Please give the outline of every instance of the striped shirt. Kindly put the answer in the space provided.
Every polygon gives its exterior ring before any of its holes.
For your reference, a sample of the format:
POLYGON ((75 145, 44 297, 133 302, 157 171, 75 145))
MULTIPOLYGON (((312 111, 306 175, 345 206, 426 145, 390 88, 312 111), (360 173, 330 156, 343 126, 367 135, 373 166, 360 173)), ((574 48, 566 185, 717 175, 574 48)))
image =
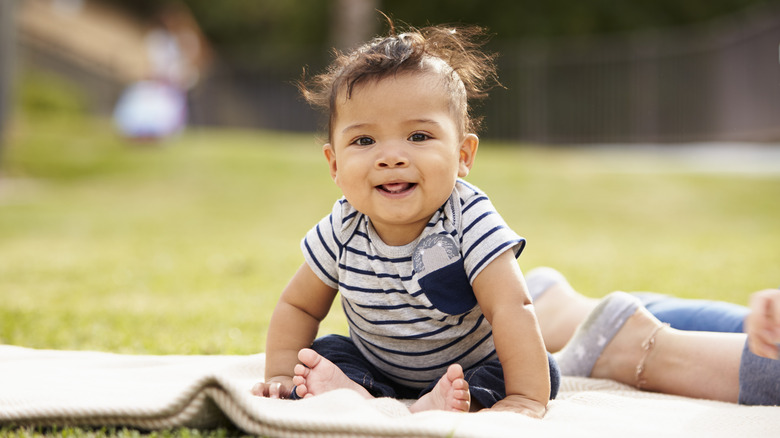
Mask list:
POLYGON ((459 179, 450 198, 432 217, 421 235, 412 243, 401 246, 388 246, 378 237, 368 217, 356 210, 343 198, 336 202, 332 212, 307 233, 301 244, 307 263, 324 283, 340 291, 342 305, 348 321, 351 339, 367 359, 394 381, 415 388, 423 388, 443 375, 449 364, 460 363, 465 369, 496 356, 491 327, 478 306, 471 284, 484 267, 506 250, 512 249, 517 258, 525 245, 525 240, 510 229, 483 192, 459 179))

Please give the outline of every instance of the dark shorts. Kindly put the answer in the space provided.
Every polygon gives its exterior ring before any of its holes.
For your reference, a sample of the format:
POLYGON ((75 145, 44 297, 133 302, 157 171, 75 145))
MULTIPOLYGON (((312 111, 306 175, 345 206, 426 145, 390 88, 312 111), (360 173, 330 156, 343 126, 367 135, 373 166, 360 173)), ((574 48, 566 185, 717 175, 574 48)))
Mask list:
MULTIPOLYGON (((431 382, 429 386, 423 389, 413 388, 400 384, 390 379, 368 361, 357 348, 349 337, 337 335, 327 335, 314 341, 312 349, 338 366, 349 378, 367 389, 369 393, 376 397, 389 397, 396 398, 417 399, 432 390, 438 381, 431 382)), ((488 409, 506 396, 503 375, 503 370, 499 361, 495 359, 489 360, 464 370, 465 379, 468 383, 472 399, 488 409)), ((548 354, 551 385, 551 399, 556 397, 560 385, 560 371, 552 355, 548 354)))

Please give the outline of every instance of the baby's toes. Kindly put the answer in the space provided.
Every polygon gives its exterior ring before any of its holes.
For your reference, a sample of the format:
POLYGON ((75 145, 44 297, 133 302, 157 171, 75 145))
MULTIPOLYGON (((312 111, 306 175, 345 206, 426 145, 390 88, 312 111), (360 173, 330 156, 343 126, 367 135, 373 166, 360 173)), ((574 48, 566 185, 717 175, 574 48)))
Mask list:
POLYGON ((460 378, 453 381, 453 388, 456 390, 460 390, 464 391, 468 393, 469 387, 468 383, 465 379, 461 378, 460 378))
POLYGON ((470 408, 470 402, 467 397, 466 399, 456 399, 452 401, 451 405, 453 409, 453 410, 463 412, 469 412, 470 408))
POLYGON ((311 396, 312 395, 308 393, 308 390, 305 384, 297 384, 294 389, 295 393, 298 398, 302 398, 311 396))
POLYGON ((294 368, 294 372, 296 376, 298 376, 307 377, 310 371, 310 369, 305 366, 301 364, 296 364, 294 368))

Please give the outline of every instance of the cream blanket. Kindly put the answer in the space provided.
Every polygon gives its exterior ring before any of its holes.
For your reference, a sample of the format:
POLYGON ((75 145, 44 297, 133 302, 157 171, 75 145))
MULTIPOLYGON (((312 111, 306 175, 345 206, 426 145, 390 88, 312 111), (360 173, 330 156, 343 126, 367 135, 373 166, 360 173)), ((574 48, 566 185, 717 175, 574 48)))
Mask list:
POLYGON ((262 399, 251 395, 249 389, 263 375, 264 355, 240 356, 173 356, 125 355, 95 352, 38 350, 0 345, 0 425, 43 425, 126 426, 148 429, 178 427, 208 428, 233 424, 248 433, 279 437, 339 436, 424 437, 499 437, 503 436, 586 437, 634 436, 663 437, 780 437, 780 407, 751 407, 642 392, 610 381, 581 378, 565 378, 558 399, 551 402, 545 418, 538 420, 511 413, 490 413, 462 414, 443 412, 409 413, 402 401, 390 399, 365 400, 346 389, 299 401, 262 399))

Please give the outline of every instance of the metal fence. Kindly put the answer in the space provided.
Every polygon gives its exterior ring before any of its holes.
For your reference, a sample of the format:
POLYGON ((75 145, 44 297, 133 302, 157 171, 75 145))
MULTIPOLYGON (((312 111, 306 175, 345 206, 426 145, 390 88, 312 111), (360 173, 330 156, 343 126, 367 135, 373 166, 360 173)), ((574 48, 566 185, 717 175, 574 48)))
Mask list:
POLYGON ((705 26, 680 30, 587 40, 529 41, 499 45, 501 77, 508 89, 495 91, 483 109, 487 137, 547 143, 675 142, 686 141, 780 141, 780 65, 777 60, 780 41, 780 7, 767 6, 705 26))

